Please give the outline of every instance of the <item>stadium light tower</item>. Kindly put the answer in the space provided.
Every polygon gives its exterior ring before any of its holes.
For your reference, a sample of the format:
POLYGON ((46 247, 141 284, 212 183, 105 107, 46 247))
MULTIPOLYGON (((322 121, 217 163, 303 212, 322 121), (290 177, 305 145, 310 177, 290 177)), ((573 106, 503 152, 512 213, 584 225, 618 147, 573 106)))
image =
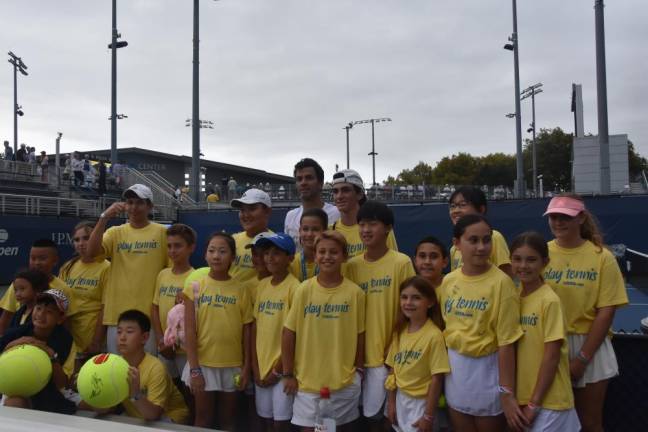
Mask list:
POLYGON ((372 151, 368 155, 372 156, 372 168, 373 178, 372 187, 376 187, 375 156, 379 155, 375 151, 375 140, 374 127, 375 123, 384 122, 392 122, 391 118, 372 118, 366 120, 356 121, 352 122, 353 125, 360 124, 371 124, 372 138, 372 151))
POLYGON ((528 132, 532 132, 532 177, 534 197, 538 197, 537 180, 537 170, 536 147, 536 131, 535 108, 535 95, 544 91, 540 88, 544 85, 541 83, 537 83, 524 89, 521 94, 521 101, 530 97, 532 102, 532 121, 531 126, 528 132))
POLYGON ((28 75, 27 71, 28 67, 24 63, 20 57, 16 56, 13 52, 9 51, 8 54, 10 58, 9 58, 8 62, 13 65, 14 89, 14 114, 13 118, 14 122, 14 155, 16 155, 17 149, 18 134, 17 119, 18 115, 23 116, 24 112, 22 111, 22 107, 18 105, 17 98, 17 74, 19 71, 22 75, 26 76, 28 75))
POLYGON ((117 0, 112 0, 112 36, 111 43, 107 46, 111 51, 111 114, 109 118, 111 122, 111 167, 118 163, 117 148, 117 120, 120 119, 116 111, 117 109, 117 49, 128 46, 128 41, 118 41, 121 36, 117 29, 117 0))
POLYGON ((510 43, 504 44, 504 49, 513 51, 514 57, 515 98, 516 140, 516 170, 517 184, 515 190, 515 194, 516 198, 524 198, 525 194, 523 171, 522 144, 520 105, 520 88, 519 65, 519 45, 517 27, 517 7, 516 0, 512 0, 513 29, 513 33, 508 39, 510 43))
POLYGON ((351 122, 342 129, 346 129, 346 168, 349 169, 350 167, 350 159, 349 138, 349 130, 353 127, 353 123, 351 122))

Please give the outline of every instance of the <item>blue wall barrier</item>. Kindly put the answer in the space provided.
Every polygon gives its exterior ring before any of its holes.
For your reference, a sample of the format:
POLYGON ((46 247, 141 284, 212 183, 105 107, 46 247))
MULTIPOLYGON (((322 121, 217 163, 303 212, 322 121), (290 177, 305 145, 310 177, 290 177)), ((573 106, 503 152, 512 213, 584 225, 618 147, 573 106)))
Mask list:
MULTIPOLYGON (((58 244, 62 263, 73 254, 71 232, 78 219, 72 218, 2 215, 0 219, 0 284, 9 284, 17 268, 27 265, 30 245, 35 240, 43 237, 52 239, 58 244)), ((648 251, 648 196, 613 196, 586 199, 588 208, 596 215, 602 225, 607 244, 624 243, 630 248, 644 252, 648 251)), ((410 255, 419 239, 427 235, 434 235, 450 246, 452 227, 448 215, 448 205, 443 203, 396 205, 392 207, 395 214, 395 232, 400 251, 410 255)), ((549 200, 511 200, 490 202, 487 215, 495 228, 502 232, 508 240, 526 230, 537 230, 549 238, 550 234, 546 218, 541 217, 549 200)), ((199 242, 196 252, 192 257, 192 265, 204 266, 204 240, 212 231, 223 230, 232 233, 240 231, 238 212, 231 210, 180 212, 179 221, 193 227, 198 232, 199 242)), ((286 208, 274 208, 269 227, 276 231, 282 231, 286 208)), ((114 220, 110 224, 118 224, 124 221, 114 220)))

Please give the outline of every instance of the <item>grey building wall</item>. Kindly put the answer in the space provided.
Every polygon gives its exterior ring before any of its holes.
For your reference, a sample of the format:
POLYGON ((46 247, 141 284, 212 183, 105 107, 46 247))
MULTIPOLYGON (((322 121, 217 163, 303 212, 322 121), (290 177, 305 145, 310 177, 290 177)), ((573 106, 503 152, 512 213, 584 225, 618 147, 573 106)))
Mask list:
MULTIPOLYGON (((574 155, 573 168, 574 188, 576 193, 600 193, 600 172, 598 136, 590 136, 586 137, 574 138, 573 145, 574 155)), ((611 192, 624 192, 626 187, 629 183, 628 141, 626 134, 609 135, 610 165, 610 172, 611 192)))

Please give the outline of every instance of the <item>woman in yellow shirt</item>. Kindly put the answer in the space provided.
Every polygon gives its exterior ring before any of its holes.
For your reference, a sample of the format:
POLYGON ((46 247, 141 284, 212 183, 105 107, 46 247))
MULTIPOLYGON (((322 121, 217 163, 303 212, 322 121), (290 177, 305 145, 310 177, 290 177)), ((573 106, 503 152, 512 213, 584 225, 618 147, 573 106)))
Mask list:
POLYGON ((103 324, 103 299, 110 263, 104 259, 96 259, 89 253, 88 242, 94 226, 91 222, 81 222, 74 227, 72 239, 76 255, 65 263, 61 268, 59 276, 70 288, 75 293, 72 298, 73 306, 77 313, 68 319, 76 351, 76 355, 79 365, 87 358, 104 350, 105 334, 105 328, 103 324))
POLYGON ((510 427, 515 430, 523 429, 525 420, 512 391, 515 387, 515 342, 523 335, 519 323, 519 297, 511 278, 490 262, 492 230, 488 222, 482 215, 472 214, 460 218, 454 227, 453 244, 462 254, 464 262, 462 267, 445 276, 440 290, 442 311, 446 326, 444 331, 451 369, 445 380, 445 393, 453 428, 460 431, 494 432, 504 430, 503 412, 510 427))
POLYGON ((398 425, 403 432, 432 432, 434 424, 439 424, 435 419, 443 382, 444 375, 450 371, 445 344, 441 330, 434 324, 434 315, 438 312, 434 307, 437 303, 436 295, 433 287, 428 280, 420 276, 413 276, 400 284, 400 309, 394 330, 394 337, 385 363, 392 369, 384 385, 388 390, 388 418, 393 425, 398 425))
POLYGON ((569 374, 568 348, 562 308, 559 298, 542 277, 542 271, 549 261, 549 254, 545 239, 539 233, 527 232, 516 237, 511 244, 511 261, 513 271, 520 283, 521 298, 520 323, 525 335, 517 343, 517 380, 516 395, 528 423, 530 432, 547 432, 580 431, 580 425, 575 409, 569 374))
POLYGON ((602 431, 603 406, 609 379, 618 375, 618 366, 612 345, 608 336, 617 307, 627 304, 628 298, 621 272, 613 255, 602 243, 602 236, 592 215, 586 208, 582 199, 576 195, 570 194, 552 198, 545 213, 549 218, 549 226, 555 238, 548 244, 550 261, 544 271, 544 279, 554 290, 562 302, 566 317, 570 359, 570 371, 574 392, 576 408, 584 431, 602 431))
POLYGON ((321 234, 315 242, 316 258, 320 271, 318 275, 304 282, 296 289, 288 315, 285 322, 282 337, 282 359, 284 391, 288 394, 295 395, 292 422, 304 431, 311 431, 315 424, 316 408, 321 391, 328 387, 336 423, 340 431, 354 431, 353 422, 360 416, 358 407, 361 393, 361 377, 364 360, 365 306, 365 295, 361 288, 342 275, 341 267, 347 256, 346 240, 340 233, 329 230, 321 234))
POLYGON ((185 286, 183 293, 185 308, 185 342, 187 361, 181 378, 194 394, 195 406, 195 419, 194 426, 211 427, 214 419, 214 403, 217 403, 220 430, 233 430, 237 412, 237 391, 245 389, 250 376, 250 343, 252 317, 251 302, 248 291, 244 289, 243 285, 228 274, 236 255, 236 244, 232 236, 223 232, 215 232, 208 240, 205 258, 210 269, 207 275, 185 286), (194 295, 194 284, 198 284, 198 299, 194 295))
MULTIPOLYGON (((487 209, 487 201, 486 196, 482 190, 476 187, 470 186, 464 186, 454 191, 449 198, 449 214, 452 224, 455 225, 460 218, 469 214, 477 214, 486 215, 487 209)), ((508 247, 504 237, 498 230, 493 230, 492 235, 491 244, 490 261, 510 276, 512 275, 508 247)), ((455 270, 461 266, 463 262, 461 252, 457 247, 453 245, 450 251, 450 258, 451 270, 455 270)))

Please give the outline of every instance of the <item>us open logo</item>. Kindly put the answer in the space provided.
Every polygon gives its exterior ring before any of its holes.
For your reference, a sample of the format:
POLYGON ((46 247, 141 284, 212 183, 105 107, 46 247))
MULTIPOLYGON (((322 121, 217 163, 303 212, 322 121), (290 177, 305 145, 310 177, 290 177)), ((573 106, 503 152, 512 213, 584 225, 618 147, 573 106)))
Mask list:
MULTIPOLYGON (((19 252, 19 246, 0 246, 0 257, 5 256, 18 256, 19 252)), ((0 244, 6 243, 9 239, 9 234, 7 230, 0 228, 0 244)))

